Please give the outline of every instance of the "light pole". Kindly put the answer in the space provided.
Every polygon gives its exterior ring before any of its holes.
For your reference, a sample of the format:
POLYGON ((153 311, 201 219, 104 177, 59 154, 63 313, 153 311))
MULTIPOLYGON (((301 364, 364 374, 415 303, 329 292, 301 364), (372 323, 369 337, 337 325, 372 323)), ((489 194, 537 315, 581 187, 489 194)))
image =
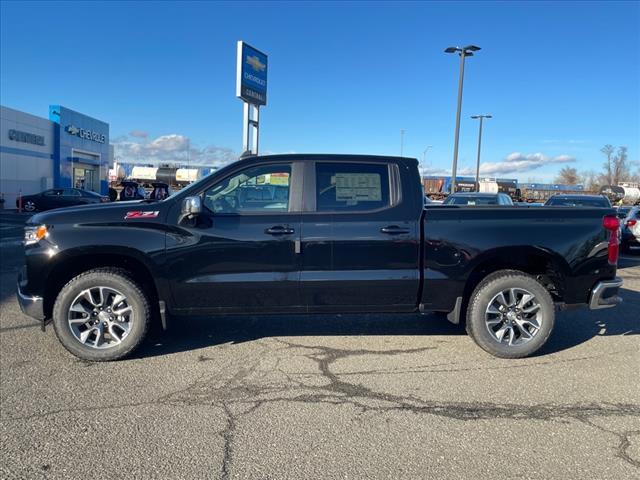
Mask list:
POLYGON ((460 57, 460 71, 458 91, 458 96, 456 122, 454 146, 454 152, 452 170, 451 193, 455 193, 459 139, 460 121, 463 85, 465 58, 468 56, 473 56, 476 51, 480 50, 480 47, 469 45, 464 47, 449 47, 445 49, 445 53, 458 53, 460 57))
POLYGON ((480 162, 481 148, 481 144, 483 125, 483 120, 486 118, 492 118, 492 115, 483 114, 479 115, 474 115, 470 117, 473 119, 480 119, 479 127, 478 146, 477 157, 476 180, 476 191, 480 192, 479 191, 479 176, 480 162))
POLYGON ((422 165, 424 167, 426 163, 426 155, 429 149, 433 147, 432 145, 428 145, 424 150, 423 152, 422 165))
POLYGON ((401 142, 400 149, 400 157, 403 157, 403 151, 404 137, 405 131, 406 130, 402 129, 400 131, 400 144, 401 142))

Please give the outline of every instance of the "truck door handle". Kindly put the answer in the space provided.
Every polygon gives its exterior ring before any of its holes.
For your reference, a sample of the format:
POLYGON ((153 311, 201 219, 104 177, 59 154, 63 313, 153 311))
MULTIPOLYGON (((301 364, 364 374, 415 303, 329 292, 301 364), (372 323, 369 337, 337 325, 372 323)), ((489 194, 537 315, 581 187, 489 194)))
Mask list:
POLYGON ((379 230, 383 233, 392 235, 401 234, 406 234, 410 233, 410 230, 406 228, 402 228, 396 225, 393 225, 389 226, 383 227, 379 230))
POLYGON ((295 230, 291 228, 280 225, 278 225, 266 229, 264 233, 271 235, 284 235, 291 234, 295 233, 295 230))

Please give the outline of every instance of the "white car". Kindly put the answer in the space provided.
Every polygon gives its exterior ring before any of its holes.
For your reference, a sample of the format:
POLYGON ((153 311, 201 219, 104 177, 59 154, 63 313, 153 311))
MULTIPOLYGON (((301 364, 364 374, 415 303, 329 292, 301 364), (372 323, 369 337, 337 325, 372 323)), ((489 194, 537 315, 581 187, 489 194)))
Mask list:
POLYGON ((629 251, 632 246, 640 246, 640 206, 634 206, 629 212, 625 219, 621 223, 621 249, 624 251, 629 251))

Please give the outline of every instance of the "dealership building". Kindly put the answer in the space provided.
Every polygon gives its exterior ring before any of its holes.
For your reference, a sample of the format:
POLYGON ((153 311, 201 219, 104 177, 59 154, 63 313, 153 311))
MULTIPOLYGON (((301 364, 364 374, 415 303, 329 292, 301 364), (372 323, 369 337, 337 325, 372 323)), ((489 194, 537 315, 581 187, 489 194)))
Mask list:
POLYGON ((113 161, 113 149, 109 143, 109 124, 89 116, 58 105, 51 105, 49 109, 49 118, 44 118, 3 106, 0 107, 0 193, 5 200, 5 208, 15 208, 16 199, 20 194, 25 195, 36 193, 51 188, 77 187, 103 194, 108 194, 108 170, 113 161))

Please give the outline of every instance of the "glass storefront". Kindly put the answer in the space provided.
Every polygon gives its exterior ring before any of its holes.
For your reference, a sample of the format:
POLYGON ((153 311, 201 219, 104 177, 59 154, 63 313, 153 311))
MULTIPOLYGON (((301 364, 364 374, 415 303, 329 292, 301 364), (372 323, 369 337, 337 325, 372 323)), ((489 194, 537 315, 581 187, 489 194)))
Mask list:
POLYGON ((93 166, 85 166, 83 165, 79 167, 74 167, 73 174, 73 184, 75 188, 97 192, 99 191, 97 168, 93 166))

